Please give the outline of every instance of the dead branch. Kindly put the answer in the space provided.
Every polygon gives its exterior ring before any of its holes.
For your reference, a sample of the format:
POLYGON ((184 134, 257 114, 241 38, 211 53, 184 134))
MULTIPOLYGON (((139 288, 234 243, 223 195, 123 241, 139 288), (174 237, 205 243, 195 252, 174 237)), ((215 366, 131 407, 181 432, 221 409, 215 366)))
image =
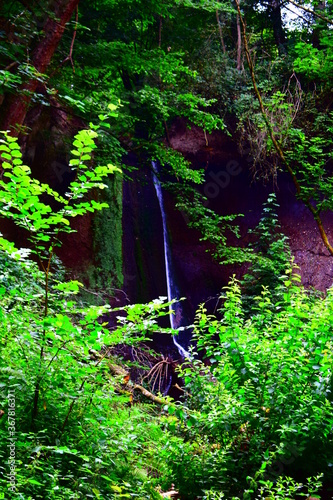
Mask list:
POLYGON ((78 5, 76 8, 75 21, 75 25, 72 39, 68 56, 61 62, 57 68, 50 76, 50 78, 54 76, 65 63, 69 61, 71 64, 73 71, 74 74, 75 72, 75 68, 73 60, 73 53, 74 45, 77 33, 78 23, 78 5))
POLYGON ((162 393, 162 385, 164 380, 168 384, 169 369, 168 371, 169 365, 172 365, 172 361, 169 361, 167 357, 166 360, 163 356, 163 359, 155 364, 150 370, 146 376, 142 380, 148 379, 148 380, 153 392, 157 387, 158 392, 162 393))
POLYGON ((18 66, 19 64, 19 62, 18 61, 14 61, 4 68, 5 71, 8 71, 13 68, 18 66))
POLYGON ((237 70, 240 71, 241 69, 241 34, 240 17, 241 16, 237 15, 237 70))
POLYGON ((294 108, 294 113, 291 121, 292 124, 298 113, 302 100, 302 95, 303 93, 300 82, 297 77, 294 71, 288 81, 287 93, 288 92, 291 98, 294 108), (295 88, 295 95, 293 96, 291 91, 290 90, 291 82, 294 78, 296 83, 295 88))
POLYGON ((175 488, 173 484, 171 486, 172 489, 166 492, 160 493, 161 497, 163 498, 170 499, 175 498, 177 497, 178 499, 179 492, 175 490, 175 488))
POLYGON ((170 403, 169 402, 166 398, 162 398, 153 394, 140 385, 136 384, 133 386, 133 390, 135 390, 139 391, 146 397, 155 403, 157 403, 161 405, 165 405, 170 403))
POLYGON ((168 404, 170 402, 166 398, 162 398, 154 394, 146 389, 142 386, 138 384, 133 384, 130 379, 130 375, 128 371, 122 367, 113 363, 109 363, 109 368, 112 374, 116 376, 121 376, 123 379, 123 385, 126 385, 126 393, 129 394, 133 391, 138 391, 142 393, 146 397, 155 403, 162 405, 168 404))
POLYGON ((127 377, 129 374, 127 370, 126 370, 122 367, 121 366, 110 363, 109 365, 110 373, 111 371, 112 375, 117 376, 127 377))
POLYGON ((300 18, 304 21, 309 24, 311 24, 311 20, 309 19, 307 19, 303 16, 295 12, 296 11, 291 9, 286 5, 284 5, 284 8, 290 12, 294 15, 296 14, 300 18))

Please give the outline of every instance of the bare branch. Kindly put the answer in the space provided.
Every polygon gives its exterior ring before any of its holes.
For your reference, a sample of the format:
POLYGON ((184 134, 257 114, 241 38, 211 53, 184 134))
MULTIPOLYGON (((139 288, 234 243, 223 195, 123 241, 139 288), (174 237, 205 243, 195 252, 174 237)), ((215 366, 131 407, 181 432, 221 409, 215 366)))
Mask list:
POLYGON ((133 386, 133 390, 135 390, 139 391, 146 397, 155 403, 157 403, 161 405, 169 404, 170 402, 168 399, 159 397, 150 392, 140 385, 136 384, 133 386))
POLYGON ((292 0, 288 0, 288 3, 290 3, 296 7, 304 11, 313 15, 314 16, 319 18, 329 24, 333 25, 333 21, 325 16, 322 15, 317 12, 302 5, 297 3, 292 0))

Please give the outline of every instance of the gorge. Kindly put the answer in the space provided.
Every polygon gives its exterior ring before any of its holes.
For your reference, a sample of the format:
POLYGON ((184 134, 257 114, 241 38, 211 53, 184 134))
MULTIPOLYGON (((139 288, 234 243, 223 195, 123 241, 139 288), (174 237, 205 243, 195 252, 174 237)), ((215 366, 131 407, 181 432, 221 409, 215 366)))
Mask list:
POLYGON ((35 500, 127 499, 140 500, 286 500, 333 498, 333 171, 332 167, 333 95, 333 9, 331 1, 219 0, 0 0, 0 498, 35 500))

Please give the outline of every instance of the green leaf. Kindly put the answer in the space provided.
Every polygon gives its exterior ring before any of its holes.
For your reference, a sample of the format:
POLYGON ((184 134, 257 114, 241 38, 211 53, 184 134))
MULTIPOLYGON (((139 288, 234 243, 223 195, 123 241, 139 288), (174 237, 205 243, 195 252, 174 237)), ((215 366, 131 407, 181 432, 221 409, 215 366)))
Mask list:
POLYGON ((0 156, 5 159, 9 160, 13 159, 12 158, 11 154, 5 153, 7 152, 2 152, 0 156))
POLYGON ((31 484, 37 485, 39 486, 43 486, 43 484, 34 479, 30 478, 28 478, 28 482, 31 484))

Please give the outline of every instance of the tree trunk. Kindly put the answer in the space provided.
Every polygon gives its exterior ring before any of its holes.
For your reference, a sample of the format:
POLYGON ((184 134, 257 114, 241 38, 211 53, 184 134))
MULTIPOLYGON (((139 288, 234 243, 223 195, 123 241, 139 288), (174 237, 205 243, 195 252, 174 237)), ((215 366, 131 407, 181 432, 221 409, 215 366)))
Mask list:
POLYGON ((273 31, 276 44, 280 55, 286 54, 286 49, 285 45, 286 41, 286 36, 283 28, 281 12, 281 5, 280 0, 269 0, 269 13, 272 24, 273 31))
POLYGON ((219 15, 218 9, 216 9, 216 18, 219 32, 220 40, 223 52, 223 54, 226 54, 226 50, 224 42, 222 28, 220 20, 219 15))
MULTIPOLYGON (((66 26, 79 3, 79 0, 59 0, 55 2, 54 11, 54 18, 49 17, 46 22, 43 29, 44 35, 32 53, 31 64, 39 73, 44 73, 48 67, 62 37, 66 26)), ((8 96, 4 104, 3 115, 1 126, 1 130, 11 130, 12 135, 18 135, 21 127, 25 119, 33 94, 36 90, 38 83, 37 79, 30 79, 19 88, 17 93, 8 96)))
POLYGON ((237 70, 241 71, 241 52, 242 38, 241 33, 240 18, 238 14, 237 15, 237 70))
MULTIPOLYGON (((320 35, 323 30, 327 30, 327 24, 322 20, 314 15, 313 18, 314 28, 313 26, 312 40, 312 44, 314 48, 316 48, 320 49, 321 47, 320 39, 320 35)), ((320 0, 317 5, 313 7, 315 14, 319 14, 320 15, 325 14, 325 0, 320 0)))

